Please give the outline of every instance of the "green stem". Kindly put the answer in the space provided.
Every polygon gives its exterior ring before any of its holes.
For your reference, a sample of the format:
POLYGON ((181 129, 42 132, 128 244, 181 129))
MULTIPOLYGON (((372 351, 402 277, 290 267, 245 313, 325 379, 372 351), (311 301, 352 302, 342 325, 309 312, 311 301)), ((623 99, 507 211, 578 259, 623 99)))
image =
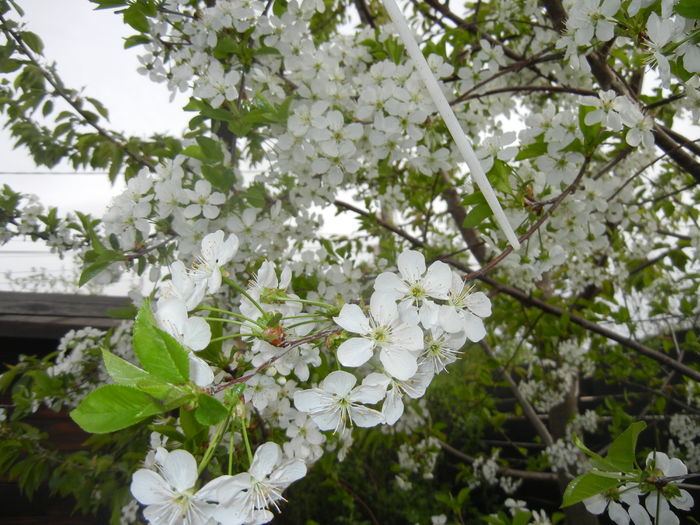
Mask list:
POLYGON ((285 297, 281 297, 277 300, 287 301, 291 301, 314 306, 318 306, 327 309, 336 309, 336 306, 327 303, 316 301, 303 299, 299 298, 285 297))
POLYGON ((241 425, 242 433, 248 458, 249 462, 249 466, 251 466, 253 461, 253 457, 248 437, 247 430, 246 416, 245 410, 241 419, 241 425))
POLYGON ((204 317, 204 319, 208 321, 228 323, 235 324, 240 326, 244 326, 251 329, 256 330, 261 327, 257 323, 252 326, 244 322, 230 319, 226 319, 211 317, 204 317))
POLYGON ((235 282, 225 276, 223 279, 224 283, 238 291, 250 301, 261 313, 264 319, 267 319, 267 315, 266 313, 255 299, 253 299, 248 292, 235 282))
POLYGON ((210 343, 236 338, 248 336, 252 334, 242 334, 238 333, 240 334, 234 334, 223 336, 218 337, 210 339, 210 343))
POLYGON ((284 317, 281 319, 285 320, 296 319, 308 318, 327 319, 327 315, 317 314, 319 313, 315 313, 311 314, 305 314, 293 316, 284 317))
POLYGON ((220 441, 223 435, 224 430, 228 425, 231 420, 231 414, 229 413, 225 421, 220 425, 210 443, 206 451, 198 468, 198 475, 201 474, 211 460, 213 456, 214 452, 220 441))
POLYGON ((198 309, 219 313, 220 313, 238 318, 247 321, 253 322, 255 323, 256 321, 238 313, 226 310, 205 306, 203 306, 198 309))
MULTIPOLYGON (((235 421, 232 421, 231 425, 230 434, 229 446, 228 465, 228 475, 232 475, 233 460, 234 440, 234 427, 235 421)), ((231 412, 228 416, 230 417, 231 412)))
POLYGON ((302 322, 286 327, 286 328, 290 329, 293 328, 307 324, 315 324, 319 321, 315 320, 311 320, 302 322))

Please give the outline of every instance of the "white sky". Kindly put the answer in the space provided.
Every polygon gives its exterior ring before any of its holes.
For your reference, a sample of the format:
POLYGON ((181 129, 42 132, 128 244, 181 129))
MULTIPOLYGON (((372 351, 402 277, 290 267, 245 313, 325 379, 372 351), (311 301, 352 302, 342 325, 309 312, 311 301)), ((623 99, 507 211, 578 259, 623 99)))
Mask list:
MULTIPOLYGON (((65 84, 101 101, 109 111, 111 128, 131 135, 147 136, 156 132, 182 135, 190 116, 180 108, 186 102, 182 96, 170 103, 170 94, 164 85, 155 84, 136 72, 138 48, 123 50, 123 39, 131 31, 112 10, 95 11, 89 0, 20 0, 21 7, 25 10, 26 29, 38 34, 43 39, 46 59, 56 62, 59 73, 65 84)), ((105 174, 89 175, 51 175, 7 174, 15 172, 46 172, 47 168, 37 168, 25 150, 12 148, 13 142, 5 129, 0 131, 0 184, 7 184, 16 191, 37 194, 43 204, 57 206, 61 212, 79 210, 100 217, 112 196, 120 192, 122 186, 112 187, 105 174)), ((48 252, 45 246, 25 241, 13 241, 0 248, 0 290, 14 289, 4 274, 10 269, 16 277, 29 276, 32 267, 46 268, 49 274, 72 273, 71 265, 48 252)), ((125 285, 108 288, 105 293, 125 294, 125 285)), ((53 171, 73 171, 70 165, 59 165, 53 171)))

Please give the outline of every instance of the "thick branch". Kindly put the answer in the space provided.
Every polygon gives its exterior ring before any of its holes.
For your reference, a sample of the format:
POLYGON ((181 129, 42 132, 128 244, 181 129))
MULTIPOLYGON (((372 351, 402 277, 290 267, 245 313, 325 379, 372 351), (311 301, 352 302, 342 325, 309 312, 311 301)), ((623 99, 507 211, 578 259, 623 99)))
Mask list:
MULTIPOLYGON (((538 472, 534 472, 503 467, 498 466, 498 471, 502 474, 515 477, 532 480, 558 482, 558 477, 555 473, 538 472)), ((440 445, 444 450, 461 459, 471 464, 475 461, 475 458, 471 457, 441 440, 440 441, 440 445)))
MULTIPOLYGON (((549 431, 537 414, 532 406, 522 394, 517 385, 509 373, 503 367, 499 367, 500 375, 505 379, 527 418, 533 426, 547 447, 553 445, 554 441, 549 431)), ((488 343, 482 340, 480 345, 484 351, 491 359, 496 359, 488 343)))

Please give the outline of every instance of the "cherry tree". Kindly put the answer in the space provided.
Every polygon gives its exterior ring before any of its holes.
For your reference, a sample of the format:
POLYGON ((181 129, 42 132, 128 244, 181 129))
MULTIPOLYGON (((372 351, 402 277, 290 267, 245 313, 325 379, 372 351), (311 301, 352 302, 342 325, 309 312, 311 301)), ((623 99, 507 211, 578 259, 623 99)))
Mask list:
POLYGON ((20 0, 0 0, 0 107, 7 130, 41 167, 67 161, 77 168, 98 168, 126 181, 126 189, 99 219, 79 212, 60 217, 55 208, 5 186, 0 194, 3 242, 18 236, 44 242, 59 254, 77 254, 82 264, 79 285, 112 283, 128 273, 148 276, 150 287, 132 291, 134 309, 119 328, 105 333, 90 328, 66 335, 54 360, 27 357, 0 376, 0 389, 11 393, 12 405, 2 412, 0 465, 30 493, 46 481, 57 493, 73 495, 80 511, 108 516, 112 523, 238 524, 331 519, 345 512, 348 522, 491 523, 596 523, 604 513, 617 523, 679 523, 693 506, 693 473, 700 470, 700 369, 697 356, 700 150, 694 137, 700 112, 700 7, 692 0, 503 0, 454 2, 303 0, 92 0, 96 8, 113 10, 132 30, 124 46, 140 48, 141 73, 188 97, 189 129, 181 136, 128 137, 109 127, 107 107, 60 80, 59 67, 44 59, 42 41, 23 20, 20 0), (66 412, 93 437, 84 451, 62 455, 25 420, 41 405, 66 412), (333 214, 351 224, 341 233, 328 233, 333 214), (318 487, 332 483, 332 509, 318 487))

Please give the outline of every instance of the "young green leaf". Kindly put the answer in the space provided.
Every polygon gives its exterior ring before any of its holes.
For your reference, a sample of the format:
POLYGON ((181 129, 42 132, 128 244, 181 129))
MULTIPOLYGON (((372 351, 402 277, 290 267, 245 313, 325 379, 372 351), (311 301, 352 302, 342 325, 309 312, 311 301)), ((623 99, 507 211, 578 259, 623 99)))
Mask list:
POLYGON ((617 469, 622 472, 627 472, 633 469, 635 464, 637 440, 639 435, 646 427, 646 422, 639 421, 632 424, 621 434, 616 438, 610 446, 606 458, 607 462, 612 464, 617 469))
POLYGON ((116 431, 130 426, 148 417, 159 413, 163 411, 152 397, 132 387, 121 385, 104 385, 90 393, 84 398, 77 408, 70 412, 71 418, 85 431, 98 434, 116 431))
POLYGON ((187 352, 172 336, 157 327, 155 319, 150 309, 150 303, 147 299, 141 307, 136 319, 132 340, 135 352, 144 369, 157 378, 170 383, 182 383, 189 380, 189 360, 187 352))
POLYGON ((594 471, 575 478, 569 483, 564 493, 561 508, 573 505, 582 501, 619 485, 621 482, 617 479, 610 477, 604 477, 597 475, 594 471))
POLYGON ((215 398, 206 394, 200 394, 198 398, 199 405, 195 412, 195 418, 200 424, 209 426, 218 424, 220 422, 228 415, 228 410, 222 403, 215 398))
POLYGON ((102 349, 102 354, 105 367, 111 378, 118 384, 135 387, 139 381, 152 379, 151 375, 136 366, 104 349, 102 349))

